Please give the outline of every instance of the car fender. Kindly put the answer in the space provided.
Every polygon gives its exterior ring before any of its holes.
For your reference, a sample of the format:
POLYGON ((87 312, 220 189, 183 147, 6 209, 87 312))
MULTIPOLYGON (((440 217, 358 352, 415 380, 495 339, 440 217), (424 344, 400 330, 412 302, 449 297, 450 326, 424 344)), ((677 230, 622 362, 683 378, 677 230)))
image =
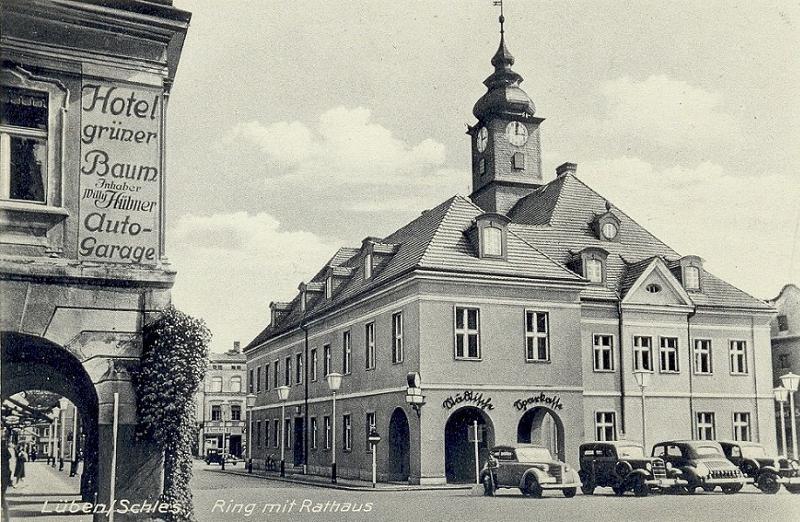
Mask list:
POLYGON ((695 467, 691 466, 684 466, 680 468, 680 470, 685 478, 691 482, 699 480, 699 476, 695 467))
POLYGON ((577 471, 573 469, 569 469, 571 470, 565 472, 564 476, 565 482, 575 483, 577 482, 581 482, 581 478, 578 471, 577 471))
POLYGON ((646 478, 647 478, 651 477, 651 473, 645 469, 635 469, 628 474, 627 477, 631 477, 635 476, 640 475, 646 478))
POLYGON ((773 466, 763 466, 757 471, 759 471, 759 475, 765 472, 771 472, 780 475, 780 470, 776 468, 773 466))
POLYGON ((523 474, 520 480, 519 487, 524 489, 527 478, 531 475, 535 476, 535 477, 538 482, 542 482, 544 480, 548 477, 547 473, 542 470, 538 468, 533 467, 526 470, 523 474))

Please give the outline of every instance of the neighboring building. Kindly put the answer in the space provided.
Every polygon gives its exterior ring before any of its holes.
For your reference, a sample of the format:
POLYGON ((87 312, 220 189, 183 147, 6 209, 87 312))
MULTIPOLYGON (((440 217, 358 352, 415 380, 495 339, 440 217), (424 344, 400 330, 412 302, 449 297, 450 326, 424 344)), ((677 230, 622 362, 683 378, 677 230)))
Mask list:
POLYGON ((246 428, 246 359, 241 350, 240 343, 236 341, 232 350, 224 353, 209 353, 209 357, 206 374, 201 390, 196 393, 196 405, 198 428, 198 443, 199 455, 203 457, 208 449, 221 448, 226 452, 240 457, 244 456, 246 428))
POLYGON ((800 288, 793 284, 787 284, 781 290, 777 296, 767 302, 776 308, 778 313, 771 323, 773 382, 775 386, 780 386, 780 376, 790 373, 800 374, 800 288))
POLYGON ((633 371, 653 374, 645 395, 648 446, 665 439, 718 438, 758 440, 775 448, 769 353, 769 323, 774 309, 707 272, 700 257, 680 255, 579 179, 574 163, 560 165, 553 180, 546 183, 541 172, 540 124, 533 102, 520 87, 522 77, 511 69, 514 60, 502 39, 491 62, 496 70, 484 82, 488 90, 472 109, 478 123, 470 128, 473 191, 469 198, 454 196, 385 238, 367 237, 358 248, 341 248, 288 303, 271 303, 271 323, 245 348, 249 375, 256 392, 253 455, 256 467, 278 452, 283 437, 289 466, 308 463, 310 473, 330 473, 333 445, 340 476, 369 478, 372 459, 366 437, 372 424, 383 438, 377 449, 378 478, 423 483, 475 481, 474 450, 470 434, 477 423, 481 462, 494 443, 533 442, 546 445, 560 458, 576 465, 579 444, 585 440, 642 439, 642 397, 633 371), (408 373, 419 372, 426 404, 415 411, 406 402, 408 373), (334 418, 326 376, 330 372, 344 373, 334 418), (283 419, 275 388, 284 385, 291 387, 283 419))
POLYGON ((156 500, 162 491, 163 452, 153 445, 134 440, 137 424, 136 400, 129 369, 141 359, 141 326, 170 303, 175 272, 165 259, 165 134, 168 101, 191 14, 174 7, 171 0, 0 0, 2 15, 0 89, 0 344, 2 348, 2 399, 26 390, 45 390, 64 396, 77 406, 86 438, 85 470, 80 481, 83 499, 108 504, 111 484, 116 484, 115 498, 135 502, 156 500), (117 459, 116 482, 111 480, 113 406, 115 393, 119 393, 118 446, 126 448, 125 458, 117 459))

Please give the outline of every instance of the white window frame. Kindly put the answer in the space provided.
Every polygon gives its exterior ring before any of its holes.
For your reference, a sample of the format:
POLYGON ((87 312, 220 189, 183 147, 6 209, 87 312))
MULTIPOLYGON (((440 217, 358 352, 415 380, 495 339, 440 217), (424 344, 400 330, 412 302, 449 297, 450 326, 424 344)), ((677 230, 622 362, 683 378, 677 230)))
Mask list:
POLYGON ((303 374, 304 367, 303 366, 304 362, 302 353, 295 354, 295 384, 298 385, 302 384, 304 375, 303 374))
POLYGON ((323 344, 323 371, 325 378, 332 372, 331 359, 332 355, 331 351, 332 351, 330 344, 323 344))
POLYGON ((596 411, 594 416, 595 422, 595 441, 613 441, 617 440, 616 412, 605 410, 603 411, 596 411), (609 429, 611 438, 608 437, 608 431, 609 429))
POLYGON ((374 370, 376 366, 376 362, 375 358, 376 354, 375 341, 375 322, 372 321, 365 324, 365 370, 374 370))
POLYGON ((751 416, 750 412, 733 412, 732 419, 733 440, 738 441, 752 441, 752 429, 751 416))
POLYGON ((324 415, 323 418, 324 442, 324 450, 331 450, 332 439, 331 441, 332 432, 331 417, 328 415, 324 415))
POLYGON ((331 299, 333 290, 333 280, 332 276, 328 276, 326 279, 325 284, 325 291, 326 299, 331 299))
POLYGON ((292 356, 290 355, 285 357, 284 362, 284 386, 292 386, 292 356))
POLYGON ((221 404, 211 404, 210 407, 210 411, 209 418, 213 421, 222 421, 223 419, 223 409, 221 404), (219 413, 219 418, 213 418, 215 417, 214 412, 216 411, 220 412, 219 413))
POLYGON ((404 339, 403 316, 402 311, 396 312, 392 315, 392 363, 397 364, 402 363, 404 359, 404 339))
POLYGON ((599 259, 594 258, 586 259, 585 266, 585 276, 590 282, 595 283, 603 283, 604 277, 603 262, 599 259))
POLYGON ((701 412, 696 412, 695 426, 696 440, 716 440, 715 412, 703 411, 701 412), (707 437, 703 435, 711 435, 707 437))
POLYGON ((363 262, 364 276, 364 280, 368 280, 372 278, 373 271, 372 260, 372 254, 367 253, 369 254, 365 254, 363 262))
POLYGON ((730 375, 748 375, 747 340, 733 339, 729 341, 729 353, 730 375))
POLYGON ((696 338, 694 341, 694 371, 695 375, 713 375, 713 343, 711 339, 705 338, 696 338), (702 371, 702 365, 700 364, 702 359, 706 359, 707 363, 708 371, 702 371))
POLYGON ((219 376, 212 377, 210 387, 211 387, 210 392, 213 393, 221 393, 223 390, 223 377, 219 376))
POLYGON ((352 451, 352 418, 349 413, 342 416, 343 422, 343 440, 342 447, 343 451, 352 451))
POLYGON ((310 365, 311 381, 315 383, 318 379, 318 357, 317 348, 311 348, 310 353, 310 365))
POLYGON ((280 442, 281 424, 280 419, 273 419, 273 448, 280 448, 280 442))
POLYGON ((691 291, 700 291, 700 269, 695 266, 689 265, 683 267, 684 283, 684 289, 691 291), (690 273, 694 275, 691 278, 689 275, 690 273))
POLYGON ((454 308, 453 324, 454 328, 454 358, 457 360, 481 360, 482 356, 481 349, 480 326, 480 310, 478 307, 457 305, 454 308), (469 340, 471 336, 475 336, 476 340, 476 356, 469 356, 469 340), (476 315, 476 328, 470 330, 468 318, 470 311, 475 311, 476 315), (462 341, 462 355, 458 354, 458 340, 460 337, 462 341), (462 320, 463 328, 458 328, 458 316, 463 315, 462 320))
POLYGON ((280 361, 279 359, 274 361, 274 368, 273 373, 274 387, 277 388, 279 387, 280 379, 280 361))
MULTIPOLYGON (((256 394, 261 393, 262 389, 261 380, 261 374, 262 368, 263 367, 259 366, 256 368, 255 379, 255 392, 256 394)), ((250 391, 252 394, 252 389, 250 391)))
POLYGON ((659 372, 676 374, 680 373, 679 354, 679 338, 672 336, 661 336, 659 339, 659 372), (670 341, 674 341, 674 346, 667 346, 664 344, 670 341), (674 369, 669 367, 674 362, 674 369))
POLYGON ((652 336, 641 336, 637 335, 633 337, 633 369, 636 370, 653 372, 654 371, 652 343, 652 336), (647 368, 644 367, 644 359, 641 355, 647 352, 647 359, 649 363, 647 368), (647 346, 639 343, 640 339, 649 341, 647 346))
POLYGON ((377 426, 377 419, 375 411, 368 411, 365 415, 365 448, 367 453, 372 453, 371 445, 368 439, 371 430, 370 429, 372 425, 377 426))
POLYGON ((309 419, 310 429, 309 427, 311 441, 310 442, 310 450, 317 450, 317 440, 318 432, 317 417, 312 415, 309 419))
POLYGON ((502 229, 499 228, 488 223, 482 230, 483 252, 484 256, 493 257, 503 257, 502 240, 502 229))
POLYGON ((292 439, 292 423, 290 418, 284 418, 284 449, 291 449, 292 439))
POLYGON ((270 421, 271 420, 268 419, 264 420, 264 447, 269 449, 270 445, 270 421))
POLYGON ((343 332, 342 338, 343 352, 342 372, 345 376, 351 374, 352 370, 352 335, 350 329, 343 332))
POLYGON ((614 352, 615 338, 612 334, 599 333, 597 334, 593 334, 593 371, 600 373, 613 373, 615 370, 615 356, 614 352), (598 363, 604 359, 602 357, 603 353, 608 353, 609 367, 605 368, 601 367, 598 363), (609 339, 609 345, 598 344, 598 338, 605 338, 609 339))
POLYGON ((238 376, 232 376, 230 379, 230 391, 233 393, 241 393, 242 391, 242 380, 241 376, 236 375, 238 376), (238 389, 234 385, 236 382, 238 385, 238 389))
POLYGON ((541 310, 526 309, 524 315, 525 343, 525 358, 526 362, 550 362, 551 352, 550 354, 549 331, 549 313, 541 310), (544 315, 545 321, 545 332, 538 331, 538 319, 540 314, 544 315), (545 346, 545 356, 540 358, 539 347, 539 340, 544 338, 545 346), (530 324, 529 317, 532 313, 533 319, 532 324, 533 330, 528 329, 530 324), (533 343, 533 348, 531 351, 531 343, 533 343))

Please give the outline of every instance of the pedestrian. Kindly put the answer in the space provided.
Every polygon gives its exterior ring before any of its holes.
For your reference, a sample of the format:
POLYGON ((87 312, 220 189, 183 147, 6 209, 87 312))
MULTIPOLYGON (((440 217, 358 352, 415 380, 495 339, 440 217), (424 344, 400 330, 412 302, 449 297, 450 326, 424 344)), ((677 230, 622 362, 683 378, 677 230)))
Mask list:
POLYGON ((35 447, 31 450, 30 455, 31 462, 35 462, 38 456, 38 453, 35 447))
POLYGON ((2 464, 0 477, 2 488, 2 520, 4 522, 9 520, 8 510, 9 510, 7 499, 7 488, 12 484, 12 479, 10 463, 12 456, 5 438, 3 436, 0 450, 2 459, 2 464))
POLYGON ((28 456, 25 451, 24 446, 19 446, 16 457, 16 463, 14 472, 14 476, 16 480, 14 485, 15 487, 19 486, 20 482, 25 478, 25 464, 28 460, 28 456))

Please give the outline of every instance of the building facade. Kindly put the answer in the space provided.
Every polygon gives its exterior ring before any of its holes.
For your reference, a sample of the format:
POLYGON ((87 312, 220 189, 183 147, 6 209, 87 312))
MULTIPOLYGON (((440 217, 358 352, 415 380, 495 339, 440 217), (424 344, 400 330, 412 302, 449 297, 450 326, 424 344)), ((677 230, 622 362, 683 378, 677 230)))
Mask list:
POLYGON ((341 248, 300 290, 291 302, 272 302, 270 323, 246 348, 248 373, 257 398, 253 416, 253 455, 256 468, 285 447, 287 466, 307 464, 309 473, 330 474, 335 450, 339 476, 369 478, 371 471, 370 426, 382 436, 376 454, 378 479, 421 483, 475 481, 474 441, 477 437, 480 466, 493 444, 527 442, 545 445, 556 456, 576 465, 579 444, 587 440, 633 439, 651 446, 657 441, 678 438, 758 440, 774 449, 775 435, 771 387, 769 324, 774 309, 705 271, 701 258, 677 253, 580 180, 575 163, 561 164, 553 180, 545 181, 541 170, 540 119, 529 96, 523 91, 501 31, 501 43, 491 61, 495 71, 484 81, 487 91, 472 108, 477 122, 470 129, 473 191, 469 198, 454 196, 385 238, 366 237, 358 248, 341 248), (343 373, 334 416, 326 374, 343 373), (424 405, 411 407, 405 398, 411 392, 424 395, 424 405), (637 384, 635 371, 653 377, 644 391, 637 384), (278 401, 277 386, 289 386, 288 401, 278 401))
MULTIPOLYGON (((773 383, 775 387, 782 386, 780 377, 789 373, 800 374, 800 288, 793 284, 786 284, 776 297, 767 302, 777 309, 777 315, 773 320, 771 324, 773 383)), ((792 418, 789 401, 783 404, 784 424, 786 428, 786 433, 778 436, 779 441, 784 437, 789 456, 793 447, 791 424, 793 417, 796 423, 800 417, 800 396, 795 393, 795 414, 792 418)), ((775 412, 777 419, 778 428, 780 431, 780 405, 776 403, 775 412)), ((800 425, 795 424, 795 433, 800 431, 800 425)))
POLYGON ((172 0, 69 1, 47 0, 2 0, 2 67, 0 74, 0 329, 2 333, 2 398, 30 389, 46 390, 65 397, 77 407, 86 440, 85 466, 80 489, 85 501, 109 502, 112 482, 118 498, 155 500, 161 493, 162 457, 157 448, 136 440, 137 408, 129 370, 141 356, 141 327, 168 304, 175 275, 166 258, 164 246, 165 152, 165 125, 169 96, 191 15, 172 6, 172 0), (116 459, 116 483, 111 481, 113 456, 112 423, 116 411, 119 422, 116 446, 125 449, 124 457, 116 459))
POLYGON ((197 446, 199 455, 204 456, 209 449, 221 449, 238 457, 244 457, 246 427, 246 359, 237 340, 232 350, 224 353, 210 352, 205 379, 196 395, 196 417, 198 425, 198 437, 197 446))

